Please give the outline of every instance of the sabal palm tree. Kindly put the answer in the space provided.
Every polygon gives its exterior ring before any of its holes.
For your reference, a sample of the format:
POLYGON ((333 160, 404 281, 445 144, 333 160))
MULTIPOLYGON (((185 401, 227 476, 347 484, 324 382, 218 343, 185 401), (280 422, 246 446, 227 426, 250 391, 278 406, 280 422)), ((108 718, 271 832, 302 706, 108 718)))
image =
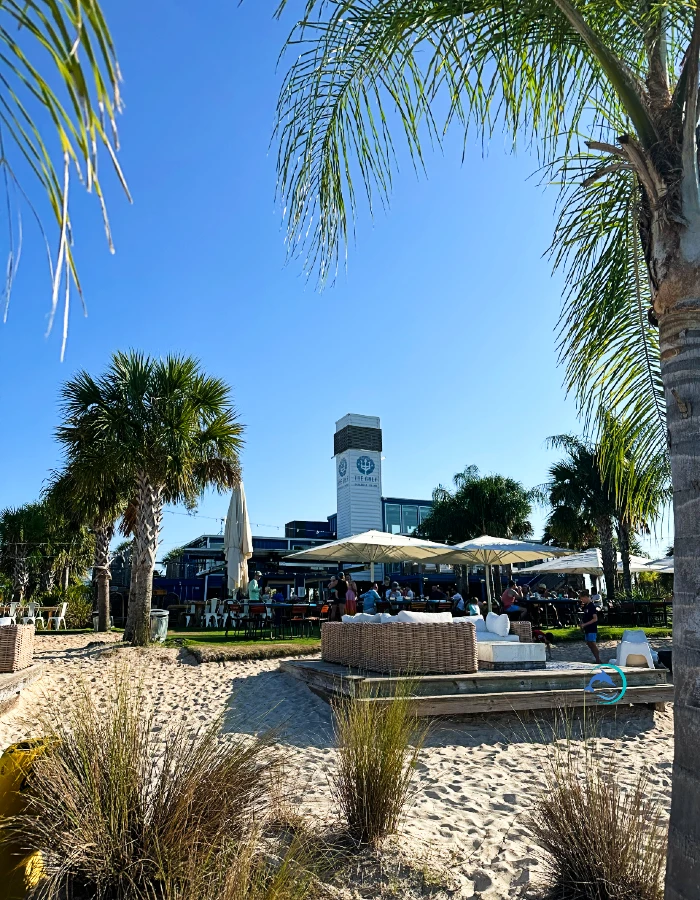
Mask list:
POLYGON ((696 523, 700 462, 700 192, 698 153, 700 5, 696 2, 634 0, 624 3, 600 0, 311 0, 288 42, 294 57, 279 98, 279 187, 287 218, 290 253, 306 253, 307 269, 316 266, 323 281, 332 271, 350 231, 357 195, 352 179, 360 177, 370 198, 389 193, 395 162, 395 131, 402 132, 417 163, 422 164, 421 136, 427 131, 440 138, 439 113, 445 109, 444 127, 457 122, 487 137, 501 124, 515 141, 534 144, 545 163, 555 167, 565 198, 553 245, 555 262, 566 269, 569 295, 562 322, 562 350, 567 363, 567 383, 577 391, 582 408, 594 416, 600 403, 617 415, 624 414, 650 449, 662 448, 667 434, 673 483, 676 550, 674 637, 675 721, 684 741, 677 741, 666 892, 669 900, 695 898, 700 844, 693 811, 700 807, 700 779, 692 748, 700 743, 700 706, 694 701, 696 674, 700 667, 700 609, 694 583, 700 563, 696 523))
POLYGON ((63 513, 76 528, 87 526, 91 529, 94 539, 93 573, 97 586, 98 631, 108 631, 110 626, 110 547, 115 531, 116 523, 126 507, 130 485, 124 473, 117 472, 113 466, 103 467, 104 460, 97 454, 91 453, 91 448, 83 446, 79 451, 76 447, 75 459, 63 471, 55 473, 47 492, 48 499, 62 509, 63 513))
POLYGON ((566 450, 566 457, 552 465, 549 471, 550 479, 544 489, 551 508, 545 527, 548 532, 560 536, 561 527, 566 524, 573 533, 574 528, 594 529, 600 544, 607 595, 611 599, 615 594, 616 572, 616 553, 614 543, 614 519, 616 512, 612 487, 603 473, 596 448, 571 435, 560 435, 550 438, 551 445, 566 450))
POLYGON ((20 257, 22 228, 18 198, 33 197, 34 190, 24 179, 36 182, 48 201, 57 232, 56 257, 50 264, 53 287, 49 324, 51 328, 61 294, 64 302, 62 356, 65 350, 71 284, 81 291, 73 250, 74 231, 69 202, 71 179, 77 177, 99 199, 110 249, 112 245, 104 195, 97 169, 102 147, 126 190, 116 155, 118 144, 115 118, 121 108, 120 75, 113 42, 98 0, 4 0, 0 5, 0 76, 3 85, 0 142, 0 162, 3 173, 10 246, 2 318, 7 319, 10 289, 20 257))
POLYGON ((56 433, 63 445, 70 465, 86 445, 102 457, 102 468, 128 473, 132 487, 134 545, 129 614, 125 636, 139 645, 148 644, 152 585, 164 503, 194 503, 208 485, 220 489, 232 488, 240 478, 239 454, 243 430, 229 401, 229 388, 222 380, 206 376, 194 358, 170 356, 160 360, 132 352, 115 354, 106 372, 96 379, 83 371, 63 386, 62 405, 65 423, 56 433))

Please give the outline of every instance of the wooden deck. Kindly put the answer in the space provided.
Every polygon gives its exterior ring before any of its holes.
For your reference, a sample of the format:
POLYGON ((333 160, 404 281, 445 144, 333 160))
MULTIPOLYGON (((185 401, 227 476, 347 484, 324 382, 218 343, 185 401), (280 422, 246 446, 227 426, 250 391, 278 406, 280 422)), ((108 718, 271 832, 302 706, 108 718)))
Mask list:
POLYGON ((4 708, 9 703, 26 687, 36 681, 43 673, 43 666, 40 664, 35 664, 25 669, 10 673, 0 673, 0 709, 4 708))
MULTIPOLYGON (((591 693, 583 691, 591 677, 593 669, 552 669, 518 672, 479 672, 474 674, 422 676, 415 679, 414 708, 419 716, 447 716, 563 708, 599 704, 591 693)), ((366 673, 318 660, 281 661, 280 666, 283 671, 307 684, 309 688, 327 700, 342 697, 358 697, 369 702, 380 702, 391 696, 399 678, 366 673)), ((673 685, 667 681, 667 670, 626 668, 627 690, 621 703, 614 705, 645 704, 659 705, 673 700, 673 685)))

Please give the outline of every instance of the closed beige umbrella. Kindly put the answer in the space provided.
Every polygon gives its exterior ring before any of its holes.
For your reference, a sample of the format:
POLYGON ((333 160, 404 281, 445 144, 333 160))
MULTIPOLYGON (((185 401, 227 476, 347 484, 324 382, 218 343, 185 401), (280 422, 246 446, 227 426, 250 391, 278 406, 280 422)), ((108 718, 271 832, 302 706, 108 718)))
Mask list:
POLYGON ((247 562, 253 551, 252 538, 243 481, 233 491, 227 516, 224 537, 224 552, 227 563, 227 579, 228 589, 232 594, 239 586, 246 592, 248 587, 248 567, 247 562))

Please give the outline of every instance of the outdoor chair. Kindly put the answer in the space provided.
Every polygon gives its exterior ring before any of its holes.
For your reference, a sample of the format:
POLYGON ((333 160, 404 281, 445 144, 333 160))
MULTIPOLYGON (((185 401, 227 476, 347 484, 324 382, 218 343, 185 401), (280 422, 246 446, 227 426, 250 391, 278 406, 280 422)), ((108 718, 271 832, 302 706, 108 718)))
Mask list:
POLYGON ((250 604, 248 614, 244 617, 243 622, 246 638, 262 637, 265 629, 266 609, 263 604, 250 604))
POLYGON ((67 629, 65 617, 68 604, 67 602, 63 602, 57 615, 50 617, 48 621, 48 626, 50 630, 52 627, 52 622, 54 630, 59 630, 62 621, 64 629, 67 629))
POLYGON ((643 630, 625 630, 616 651, 616 666, 625 666, 655 668, 650 646, 643 630))
POLYGON ((196 608, 195 604, 191 604, 188 610, 185 614, 185 627, 189 627, 192 620, 196 618, 196 608))
POLYGON ((208 610, 205 608, 203 619, 203 623, 205 628, 209 627, 213 622, 213 627, 218 627, 219 617, 217 614, 217 600, 215 598, 210 601, 208 610))
POLYGON ((10 618, 13 625, 16 624, 17 609, 19 605, 18 601, 14 601, 10 603, 8 615, 9 619, 10 618))
POLYGON ((427 603, 424 601, 411 601, 410 606, 411 611, 422 612, 427 612, 427 603))
POLYGON ((290 620, 292 635, 293 637, 295 629, 300 637, 303 633, 308 633, 309 629, 308 620, 306 616, 307 610, 307 606, 293 605, 292 608, 291 620, 290 620))
POLYGON ((228 612, 224 624, 226 635, 231 628, 235 631, 240 628, 243 615, 243 610, 241 604, 234 603, 229 605, 228 612))
POLYGON ((45 628, 45 622, 39 610, 39 603, 29 603, 27 611, 27 615, 23 616, 21 621, 23 625, 27 625, 31 624, 35 626, 35 628, 40 621, 42 629, 45 628))

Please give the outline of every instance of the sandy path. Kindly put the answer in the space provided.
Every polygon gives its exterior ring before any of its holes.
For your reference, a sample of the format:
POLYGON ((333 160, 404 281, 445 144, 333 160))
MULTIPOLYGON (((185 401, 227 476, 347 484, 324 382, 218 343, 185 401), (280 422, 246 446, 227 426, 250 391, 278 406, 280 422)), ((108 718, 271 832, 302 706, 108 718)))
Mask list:
MULTIPOLYGON (((249 734, 270 726, 278 727, 293 788, 288 795, 292 806, 330 823, 333 816, 328 777, 334 766, 335 751, 330 707, 299 682, 279 672, 279 660, 194 664, 191 655, 172 649, 103 653, 103 646, 86 646, 93 641, 114 642, 115 636, 75 635, 38 637, 38 657, 46 666, 44 678, 24 692, 18 704, 0 718, 0 749, 36 731, 36 712, 43 702, 71 704, 83 682, 103 703, 113 682, 115 661, 127 660, 143 674, 145 691, 156 708, 156 728, 180 720, 197 727, 223 714, 226 730, 249 734)), ((523 896, 538 870, 538 852, 531 842, 522 820, 532 801, 543 744, 540 725, 505 715, 435 721, 419 764, 418 790, 398 842, 412 857, 448 867, 461 888, 452 896, 500 898, 523 896)), ((618 762, 631 777, 646 764, 650 773, 650 787, 665 806, 669 806, 673 719, 670 706, 664 713, 629 707, 618 709, 616 719, 606 718, 602 726, 603 743, 616 748, 618 762)), ((592 661, 585 646, 575 644, 559 646, 554 652, 555 660, 592 661)))

